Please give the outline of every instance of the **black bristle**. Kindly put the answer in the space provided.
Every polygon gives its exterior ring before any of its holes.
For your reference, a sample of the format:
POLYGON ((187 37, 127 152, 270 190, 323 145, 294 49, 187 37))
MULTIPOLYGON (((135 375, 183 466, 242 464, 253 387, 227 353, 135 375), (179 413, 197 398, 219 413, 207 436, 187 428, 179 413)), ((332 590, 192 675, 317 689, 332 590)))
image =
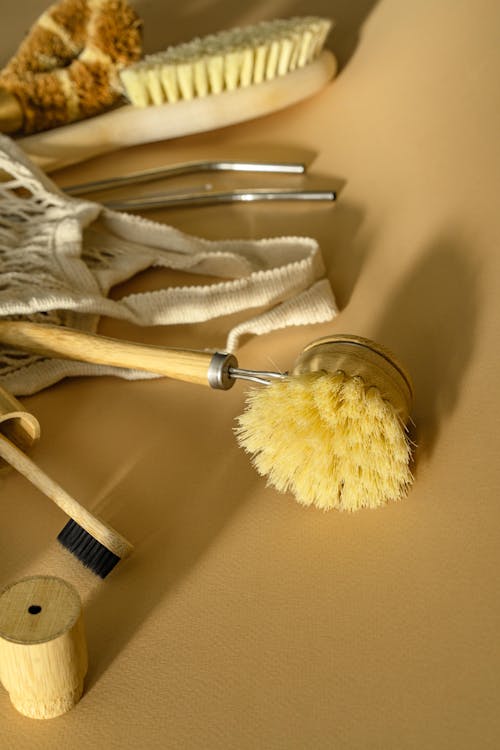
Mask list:
POLYGON ((113 553, 104 545, 97 540, 88 532, 72 519, 71 519, 60 532, 57 538, 59 542, 85 566, 89 568, 95 574, 104 579, 116 565, 120 561, 120 557, 113 553))

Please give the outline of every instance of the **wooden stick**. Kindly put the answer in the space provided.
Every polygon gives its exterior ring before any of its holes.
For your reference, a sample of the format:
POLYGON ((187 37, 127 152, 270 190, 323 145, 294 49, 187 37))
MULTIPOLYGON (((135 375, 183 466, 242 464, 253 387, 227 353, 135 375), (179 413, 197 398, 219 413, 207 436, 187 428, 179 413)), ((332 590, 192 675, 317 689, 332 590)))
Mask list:
POLYGON ((19 321, 0 321, 0 342, 43 356, 60 357, 96 364, 143 370, 192 383, 208 385, 208 370, 213 354, 208 352, 168 348, 138 344, 114 339, 63 327, 19 321))
POLYGON ((12 703, 19 712, 31 718, 46 719, 60 715, 71 709, 81 698, 88 661, 80 598, 74 587, 60 578, 45 576, 34 576, 19 581, 7 587, 0 595, 0 678, 9 694, 12 703))
POLYGON ((133 545, 112 528, 92 514, 82 506, 58 484, 53 480, 34 462, 6 437, 0 434, 0 457, 2 458, 49 498, 71 518, 103 545, 121 559, 127 557, 133 549, 133 545))

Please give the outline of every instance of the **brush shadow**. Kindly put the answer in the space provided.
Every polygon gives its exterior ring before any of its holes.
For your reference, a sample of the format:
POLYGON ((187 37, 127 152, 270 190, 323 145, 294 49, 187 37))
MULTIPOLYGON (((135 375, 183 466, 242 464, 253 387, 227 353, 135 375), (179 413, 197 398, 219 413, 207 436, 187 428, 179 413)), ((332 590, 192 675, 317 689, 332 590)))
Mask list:
MULTIPOLYGON (((225 393, 199 391, 191 386, 171 381, 160 380, 143 387, 136 383, 133 401, 128 407, 127 418, 133 425, 139 420, 153 419, 155 426, 150 442, 142 447, 141 456, 106 493, 106 501, 98 505, 109 523, 135 544, 135 551, 129 560, 123 562, 104 584, 94 591, 86 605, 86 623, 92 651, 88 685, 91 690, 166 596, 171 596, 213 546, 214 541, 231 522, 257 483, 262 482, 231 435, 234 415, 242 411, 242 394, 236 390, 225 393), (217 425, 217 437, 202 425, 217 425), (192 426, 198 421, 200 429, 195 433, 192 426), (186 477, 186 467, 194 468, 186 477)), ((342 302, 349 298, 360 270, 370 238, 360 239, 358 235, 364 212, 356 205, 339 202, 332 221, 332 214, 319 212, 314 233, 320 243, 337 299, 342 302)), ((144 422, 138 425, 138 435, 145 435, 144 422)), ((118 433, 124 426, 116 425, 118 433)), ((276 224, 276 213, 271 220, 276 224)))
POLYGON ((85 616, 91 655, 87 685, 89 690, 96 684, 166 595, 173 592, 207 553, 216 538, 245 501, 255 483, 260 481, 243 452, 238 449, 231 433, 233 414, 231 403, 209 403, 205 414, 201 413, 202 404, 190 407, 188 390, 184 390, 181 397, 165 399, 165 407, 158 406, 162 390, 173 385, 164 381, 154 384, 161 390, 143 407, 152 409, 159 423, 168 414, 169 426, 165 427, 163 435, 175 431, 175 439, 170 441, 166 450, 164 436, 156 436, 149 444, 141 459, 112 490, 106 501, 107 507, 116 509, 107 519, 135 544, 135 551, 129 559, 122 562, 108 580, 94 590, 86 604, 85 616), (217 417, 217 436, 203 428, 203 424, 212 424, 217 417), (200 426, 199 433, 193 434, 193 423, 197 416, 200 426), (116 511, 118 496, 121 507, 116 511))
POLYGON ((2 501, 2 533, 0 537, 0 590, 9 583, 19 578, 19 566, 21 562, 41 557, 54 540, 53 525, 54 516, 52 503, 27 481, 22 478, 12 468, 10 475, 6 474, 0 478, 0 494, 2 501), (36 513, 37 523, 30 523, 25 519, 32 519, 36 513))
POLYGON ((315 236, 320 243, 328 277, 336 299, 339 310, 343 310, 347 305, 352 294, 371 243, 371 238, 360 232, 364 217, 364 212, 360 205, 344 200, 340 194, 331 220, 322 224, 315 224, 315 236))
POLYGON ((137 0, 136 7, 144 22, 144 48, 146 53, 158 51, 171 44, 178 44, 189 40, 196 36, 202 36, 233 27, 253 24, 264 20, 299 15, 315 15, 331 18, 335 21, 335 26, 325 46, 333 51, 337 58, 340 71, 346 66, 353 54, 359 42, 362 26, 376 4, 376 0, 358 0, 354 3, 347 0, 283 0, 279 3, 255 2, 244 6, 231 0, 192 0, 184 3, 170 4, 168 14, 168 26, 165 22, 166 17, 163 4, 152 0, 137 0))
POLYGON ((374 338, 392 349, 408 369, 413 380, 415 395, 414 419, 416 427, 417 459, 431 456, 443 420, 452 413, 460 396, 460 385, 473 352, 476 326, 480 308, 478 283, 479 267, 470 262, 474 255, 461 239, 444 234, 433 243, 387 305, 385 313, 375 328, 374 338))

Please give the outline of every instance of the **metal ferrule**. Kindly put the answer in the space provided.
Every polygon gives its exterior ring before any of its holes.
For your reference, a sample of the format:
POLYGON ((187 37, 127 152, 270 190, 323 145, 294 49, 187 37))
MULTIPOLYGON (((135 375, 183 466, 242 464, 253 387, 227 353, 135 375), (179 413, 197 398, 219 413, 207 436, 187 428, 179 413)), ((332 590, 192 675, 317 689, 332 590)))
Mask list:
POLYGON ((234 384, 235 380, 230 373, 230 368, 237 367, 238 363, 234 355, 226 353, 216 352, 212 357, 208 368, 207 377, 209 385, 214 389, 229 390, 234 384))

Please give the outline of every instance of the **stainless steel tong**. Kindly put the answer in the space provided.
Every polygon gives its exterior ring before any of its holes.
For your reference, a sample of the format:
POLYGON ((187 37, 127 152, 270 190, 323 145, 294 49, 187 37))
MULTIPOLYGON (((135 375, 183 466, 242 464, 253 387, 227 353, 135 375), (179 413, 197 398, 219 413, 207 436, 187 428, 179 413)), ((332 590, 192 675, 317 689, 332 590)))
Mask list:
MULTIPOLYGON (((295 188, 247 188, 224 191, 213 190, 210 184, 194 188, 181 188, 154 193, 137 198, 131 198, 103 201, 103 205, 115 210, 132 211, 177 206, 194 206, 238 202, 271 201, 336 201, 336 194, 335 190, 326 190, 295 188)), ((223 161, 192 161, 168 167, 160 167, 131 173, 127 175, 74 185, 64 188, 68 194, 75 196, 159 180, 203 172, 243 172, 285 174, 303 174, 307 171, 304 163, 270 162, 248 162, 227 160, 223 161)))

